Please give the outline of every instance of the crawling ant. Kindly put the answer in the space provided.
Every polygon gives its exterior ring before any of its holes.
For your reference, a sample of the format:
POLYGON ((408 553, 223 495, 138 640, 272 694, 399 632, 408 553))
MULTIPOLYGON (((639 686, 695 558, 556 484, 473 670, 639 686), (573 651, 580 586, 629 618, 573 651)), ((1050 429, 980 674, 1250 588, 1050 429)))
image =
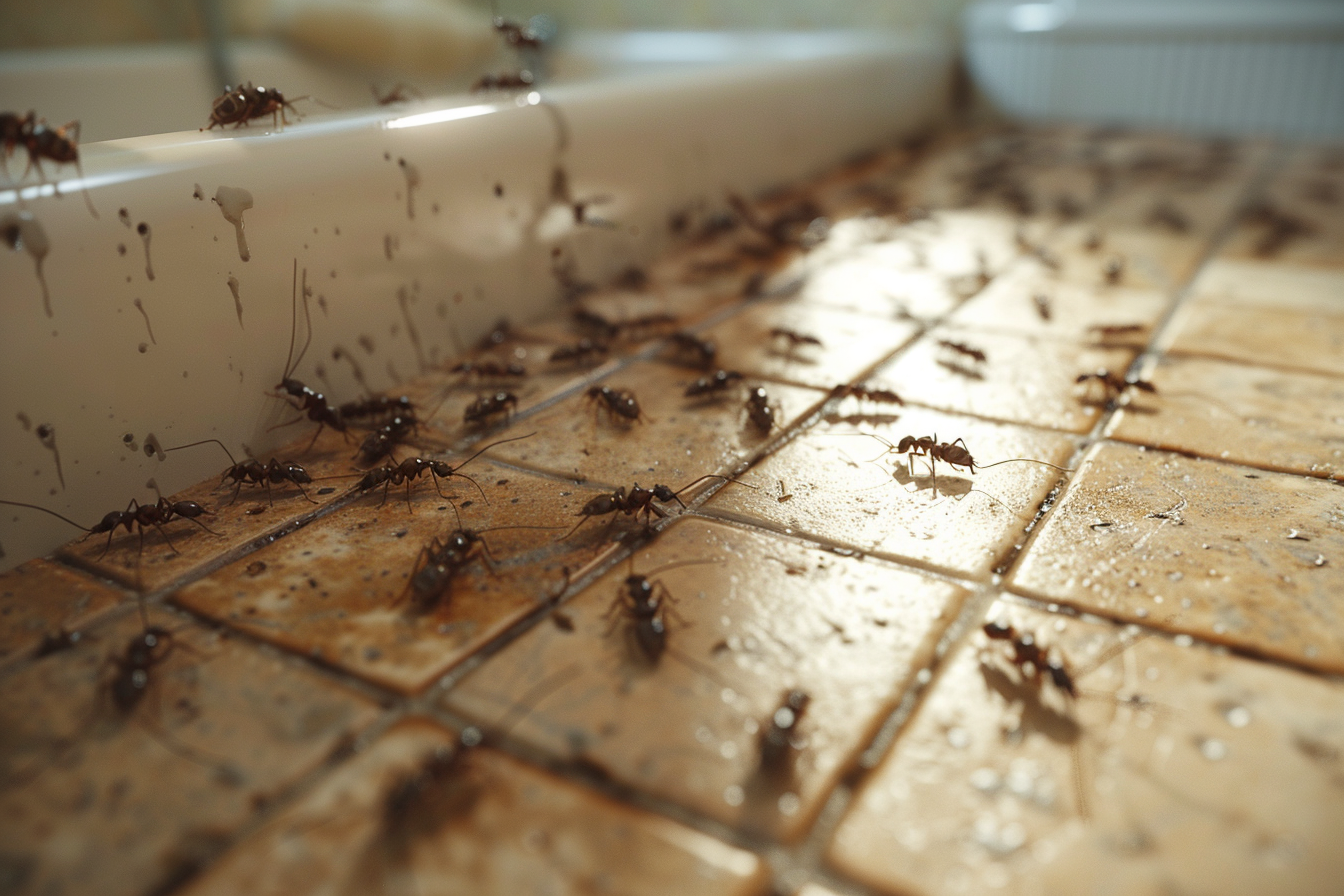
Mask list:
POLYGON ((0 162, 4 167, 6 178, 10 177, 8 169, 8 160, 14 153, 19 146, 24 145, 26 136, 30 132, 35 120, 35 112, 31 111, 24 117, 12 112, 0 112, 0 162))
POLYGON ((527 372, 523 365, 516 362, 510 362, 505 364, 492 360, 482 361, 464 361, 452 367, 449 372, 462 374, 464 378, 475 377, 478 381, 522 378, 527 376, 527 372))
POLYGON ((553 363, 573 363, 583 365, 598 363, 608 355, 609 348, 607 343, 598 339, 584 338, 575 343, 554 348, 548 360, 553 363))
POLYGON ((492 20, 492 26, 510 48, 520 52, 526 50, 537 51, 543 48, 545 41, 545 36, 531 29, 530 25, 525 25, 503 18, 496 10, 492 20))
POLYGON ((305 417, 320 424, 308 447, 312 447, 324 427, 329 427, 344 434, 349 427, 339 409, 330 405, 322 393, 317 392, 292 376, 311 344, 312 330, 305 269, 303 276, 303 299, 307 336, 298 356, 294 358, 294 348, 297 326, 298 277, 297 258, 294 264, 294 281, 292 289, 292 321, 290 346, 281 382, 275 388, 298 400, 295 408, 305 413, 291 421, 273 428, 292 425, 305 417))
POLYGON ((369 87, 377 105, 384 106, 399 103, 409 102, 411 98, 423 98, 419 91, 403 82, 399 82, 384 95, 380 95, 375 84, 369 87))
POLYGON ((405 484, 408 510, 412 510, 410 499, 411 481, 428 472, 433 479, 436 490, 440 496, 446 498, 439 485, 439 480, 455 476, 469 480, 485 498, 484 493, 473 478, 459 472, 463 467, 492 447, 502 444, 527 438, 536 433, 500 440, 485 446, 461 463, 454 467, 445 461, 419 458, 408 458, 395 465, 389 464, 367 471, 355 487, 355 491, 366 492, 380 485, 384 486, 384 502, 390 486, 405 484))
POLYGON ((887 445, 888 453, 907 454, 908 473, 913 476, 913 457, 924 456, 929 458, 930 475, 934 475, 936 461, 942 461, 954 469, 964 466, 973 476, 977 466, 984 469, 1012 462, 1027 462, 1039 464, 1066 472, 1072 471, 1044 461, 1028 458, 1012 458, 986 465, 977 465, 964 440, 960 437, 951 443, 939 442, 936 433, 931 437, 904 436, 895 446, 885 439, 872 433, 863 433, 887 445))
POLYGON ((979 363, 983 363, 987 361, 987 356, 985 352, 977 348, 971 346, 965 343, 945 339, 937 341, 939 346, 955 353, 969 358, 979 363))
POLYGON ((805 745, 805 741, 797 736, 797 729, 802 716, 810 702, 810 695, 799 689, 791 689, 785 693, 779 706, 771 713, 768 723, 761 727, 758 747, 759 751, 760 771, 769 775, 780 775, 791 771, 793 754, 805 745))
POLYGON ((450 589, 455 576, 473 562, 478 561, 493 575, 495 559, 483 536, 489 532, 517 529, 552 528, 531 526, 515 526, 478 531, 458 528, 442 539, 435 537, 418 554, 407 587, 394 603, 398 604, 410 597, 413 611, 418 614, 428 613, 436 607, 450 589))
POLYGON ((629 630, 633 644, 646 661, 656 665, 667 647, 667 615, 679 616, 672 607, 675 598, 661 581, 651 582, 647 576, 631 573, 604 616, 612 620, 605 635, 610 635, 622 618, 629 620, 631 624, 629 630))
POLYGON ((643 413, 633 392, 627 389, 593 385, 586 391, 585 396, 590 403, 596 403, 599 408, 606 410, 612 419, 621 418, 626 421, 642 422, 647 417, 643 413))
POLYGON ((267 114, 272 114, 274 127, 290 124, 285 115, 286 108, 301 118, 292 103, 309 97, 297 97, 294 101, 286 100, 280 91, 262 86, 258 87, 249 83, 245 86, 230 88, 213 101, 209 124, 200 130, 213 129, 215 125, 224 126, 232 123, 237 128, 267 114))
POLYGON ((814 336, 783 327, 776 327, 769 330, 769 335, 772 340, 785 343, 787 347, 787 352, 791 353, 803 346, 812 346, 823 347, 822 341, 814 336))
POLYGON ((771 404, 766 390, 759 385, 750 389, 745 404, 745 408, 750 421, 762 435, 768 434, 775 426, 777 411, 771 404))
MULTIPOLYGON (((55 128, 42 119, 37 119, 35 112, 30 110, 24 117, 10 112, 0 113, 0 160, 8 177, 8 160, 18 146, 23 146, 29 156, 21 181, 30 169, 36 169, 39 179, 45 183, 46 177, 40 162, 44 158, 59 165, 74 164, 82 182, 84 177, 79 156, 80 121, 75 120, 55 128)), ((83 190, 86 205, 95 220, 99 217, 85 186, 83 190)))
POLYGON ((281 462, 273 458, 264 464, 253 458, 239 464, 222 442, 216 439, 208 439, 167 449, 165 451, 179 450, 213 442, 224 450, 232 465, 223 472, 220 480, 221 486, 226 479, 232 479, 236 485, 230 504, 235 501, 244 483, 263 486, 266 490, 270 506, 274 506, 271 486, 288 482, 296 486, 304 497, 311 503, 317 503, 303 490, 303 485, 312 483, 311 477, 301 465, 291 462, 281 462))
POLYGON ((845 384, 841 383, 832 388, 831 393, 832 397, 837 398, 853 397, 860 400, 867 400, 872 402, 893 404, 901 406, 905 404, 898 394, 892 390, 875 388, 860 384, 845 384))
POLYGON ((123 527, 129 532, 138 526, 141 550, 143 546, 144 529, 154 526, 174 553, 178 553, 163 527, 177 518, 187 519, 213 535, 220 536, 196 517, 212 513, 195 501, 171 502, 161 496, 154 504, 141 504, 132 498, 125 511, 110 511, 93 528, 85 527, 56 512, 37 505, 0 499, 0 504, 4 504, 38 510, 58 518, 86 532, 86 536, 107 532, 109 537, 99 559, 107 553, 117 529, 123 527))
POLYGON ((409 396, 376 396, 343 404, 336 409, 341 419, 350 422, 368 419, 383 419, 389 417, 414 417, 415 407, 409 396))
POLYGON ((74 648, 83 638, 83 634, 78 631, 67 631, 63 629, 54 634, 49 632, 44 635, 34 654, 35 658, 39 659, 74 648))
POLYGON ((1089 384, 1095 383, 1100 386, 1106 402, 1112 402, 1116 400, 1131 387, 1150 394, 1156 394, 1157 390, 1154 384, 1148 381, 1124 376, 1117 372, 1113 372, 1105 368, 1100 368, 1093 372, 1079 374, 1075 380, 1075 384, 1089 384))
POLYGON ((688 332, 680 331, 670 335, 670 339, 676 358, 692 366, 706 369, 712 366, 717 356, 717 344, 712 340, 699 338, 688 332))
POLYGON ((491 90, 513 90, 529 88, 534 84, 534 77, 530 71, 524 69, 514 72, 487 73, 483 75, 474 82, 470 89, 473 93, 491 90))
POLYGON ((696 398, 708 396, 717 396, 723 393, 734 383, 745 379, 740 372, 720 369, 713 374, 699 378, 685 389, 684 396, 690 398, 696 398))
POLYGON ((416 430, 419 422, 414 415, 398 415, 368 434, 361 443, 356 455, 357 460, 363 464, 371 464, 389 455, 395 446, 416 430))
POLYGON ((1062 657, 1051 656, 1048 648, 1043 648, 1032 633, 1020 633, 1008 622, 992 621, 985 624, 982 630, 989 639, 1009 642, 1012 650, 1011 662, 1016 666, 1024 681, 1029 681, 1039 687, 1047 677, 1056 688, 1072 698, 1077 696, 1075 681, 1062 657))
POLYGON ((667 513, 652 502, 656 501, 666 504, 676 501, 684 510, 686 505, 681 500, 679 495, 703 481, 712 478, 747 485, 729 477, 708 474, 698 478, 675 492, 668 485, 656 485, 651 488, 640 487, 637 483, 628 491, 623 487, 618 487, 614 492, 597 496, 589 500, 576 515, 584 518, 559 540, 565 540, 592 517, 623 513, 628 516, 636 516, 641 513, 645 515, 645 526, 649 525, 652 517, 665 518, 667 513))
POLYGON ((467 406, 464 412, 464 423, 482 425, 486 423, 490 418, 502 415, 506 418, 516 411, 518 400, 517 396, 512 392, 500 390, 488 395, 480 397, 467 406))

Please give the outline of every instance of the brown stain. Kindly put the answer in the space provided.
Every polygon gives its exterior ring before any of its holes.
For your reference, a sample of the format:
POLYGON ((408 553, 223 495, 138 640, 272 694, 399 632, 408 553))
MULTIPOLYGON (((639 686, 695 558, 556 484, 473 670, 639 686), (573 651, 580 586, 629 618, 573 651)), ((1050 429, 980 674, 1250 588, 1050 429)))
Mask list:
POLYGON ((145 269, 148 280, 153 281, 155 277, 152 265, 150 251, 151 229, 149 225, 145 222, 141 222, 136 226, 137 233, 141 236, 145 252, 146 267, 145 269))
POLYGON ((140 298, 133 299, 133 304, 140 313, 144 319, 151 343, 158 344, 154 336, 148 315, 140 298))

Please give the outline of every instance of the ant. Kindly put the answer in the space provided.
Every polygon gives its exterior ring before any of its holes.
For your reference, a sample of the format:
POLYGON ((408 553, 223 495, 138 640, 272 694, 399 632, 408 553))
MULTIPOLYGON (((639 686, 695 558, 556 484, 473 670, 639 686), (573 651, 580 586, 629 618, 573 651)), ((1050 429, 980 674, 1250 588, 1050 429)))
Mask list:
POLYGON ((213 442, 224 450, 232 465, 223 472, 220 483, 231 478, 236 484, 234 493, 230 500, 230 505, 236 500, 243 484, 248 483, 265 487, 270 505, 274 506, 271 484, 293 483, 310 503, 316 503, 302 487, 306 484, 311 484, 313 480, 302 465, 291 462, 280 462, 274 458, 264 464, 253 458, 239 464, 222 442, 216 439, 207 439, 164 450, 174 451, 213 442))
MULTIPOLYGON (((941 460, 954 469, 964 466, 973 476, 977 465, 964 440, 960 437, 951 443, 939 442, 936 433, 931 437, 904 436, 895 447, 884 438, 871 433, 863 433, 887 445, 888 453, 907 454, 908 473, 913 477, 913 457, 918 456, 928 456, 930 475, 934 475, 936 462, 941 460)), ((1011 458, 986 465, 979 465, 981 470, 1011 462, 1031 462, 1067 472, 1073 471, 1044 461, 1028 458, 1011 458)))
POLYGON ((409 102, 411 98, 423 98, 419 91, 403 82, 399 82, 384 95, 380 95, 375 84, 370 86, 371 93, 377 104, 381 106, 409 102))
POLYGON ((572 313, 572 317, 578 327, 589 332, 595 337, 607 342, 616 338, 620 333, 621 325, 615 323, 598 313, 586 308, 575 308, 572 313))
POLYGON ((444 461, 419 458, 409 458, 395 465, 389 464, 368 471, 355 486, 356 491, 366 492, 380 485, 384 485, 384 503, 390 486, 406 483, 406 497, 408 510, 412 510, 410 499, 410 482, 428 472, 433 479, 436 490, 440 496, 446 498, 439 486, 439 480, 455 476, 466 479, 474 484, 484 500, 485 494, 473 478, 459 472, 464 466, 491 448, 501 444, 528 438, 536 433, 531 433, 527 435, 500 440, 487 445, 455 467, 444 461))
POLYGON ((1048 648, 1043 648, 1032 633, 1020 633, 1008 622, 992 621, 985 624, 982 630, 989 639, 1009 642, 1012 650, 1011 662, 1016 666, 1024 681, 1029 681, 1039 688, 1046 676, 1058 690, 1073 698, 1078 695, 1074 679, 1062 657, 1051 656, 1048 648))
POLYGON ((354 421, 367 418, 380 419, 399 416, 406 417, 413 417, 415 413, 415 405, 407 395, 394 397, 386 396, 376 396, 343 404, 336 409, 338 414, 343 420, 354 421))
POLYGON ((599 402, 598 407, 606 410, 612 419, 621 418, 625 421, 641 422, 648 418, 643 413, 633 392, 627 389, 593 385, 586 391, 585 396, 588 401, 595 403, 599 402))
POLYGON ((675 598, 661 581, 651 582, 648 577, 631 572, 625 581, 603 618, 610 618, 611 622, 604 636, 609 636, 623 617, 631 622, 629 634, 636 649, 651 664, 657 664, 667 646, 667 618, 669 614, 684 622, 672 607, 675 598))
MULTIPOLYGON (((307 337, 297 357, 293 357, 297 325, 297 308, 299 281, 297 262, 295 258, 292 292, 292 321, 290 346, 281 382, 275 388, 298 400, 297 409, 306 413, 308 419, 318 422, 319 426, 308 447, 312 447, 324 427, 330 427, 339 432, 346 433, 348 426, 340 410, 331 406, 322 393, 317 392, 292 376, 311 344, 312 330, 305 269, 303 273, 303 300, 307 330, 307 337)), ((303 413, 296 419, 273 428, 291 425, 303 419, 303 413)))
POLYGON ((750 389, 746 400, 745 407, 750 422, 764 435, 768 434, 776 425, 777 410, 770 403, 769 397, 765 389, 759 385, 750 389))
MULTIPOLYGON (((80 129, 80 122, 75 120, 58 127, 51 126, 43 119, 37 119, 35 112, 30 110, 24 117, 10 112, 0 113, 0 160, 8 177, 8 159, 21 144, 28 153, 28 161, 21 179, 27 175, 29 169, 36 168, 40 181, 45 182, 46 177, 41 165, 41 159, 45 158, 57 164, 74 164, 80 179, 84 179, 78 148, 80 129)), ((89 197, 87 187, 83 187, 86 206, 96 220, 99 216, 89 197)))
POLYGON ((814 336, 783 327, 776 327, 769 330, 769 337, 777 342, 781 341, 787 344, 787 352, 791 353, 805 345, 823 347, 822 341, 814 336))
POLYGON ((468 405, 464 412, 464 423, 475 424, 484 424, 492 417, 502 414, 506 418, 516 411, 518 399, 514 393, 501 390, 489 395, 483 396, 478 398, 468 405))
POLYGON ((957 354, 970 358, 978 363, 983 363, 987 361, 987 356, 985 352, 981 350, 964 343, 950 340, 939 340, 938 345, 957 354))
POLYGON ((92 528, 85 527, 56 512, 37 505, 5 500, 0 500, 4 504, 38 510, 58 518, 86 532, 86 536, 106 532, 110 535, 103 550, 98 556, 98 560, 107 553, 117 529, 123 526, 129 534, 133 527, 139 527, 140 545, 143 550, 143 538, 145 527, 154 526, 174 553, 179 553, 162 527, 177 518, 187 519, 214 535, 220 535, 196 518, 211 512, 195 501, 171 502, 161 496, 156 503, 142 505, 132 498, 125 511, 112 511, 104 515, 103 519, 92 528))
POLYGON ((805 745, 805 741, 797 736, 798 725, 811 699, 809 694, 799 689, 791 689, 784 694, 779 706, 772 712, 766 725, 762 726, 759 738, 760 771, 772 775, 778 775, 788 772, 791 768, 793 754, 805 745))
POLYGON ((284 114, 287 108, 301 118, 292 103, 309 97, 298 97, 292 101, 286 100, 281 92, 273 88, 257 87, 248 82, 245 87, 229 88, 213 101, 209 122, 203 130, 213 129, 215 125, 224 126, 232 123, 237 128, 267 114, 272 114, 274 127, 290 124, 284 114))
POLYGON ((898 394, 892 390, 872 388, 861 384, 839 384, 830 391, 833 398, 853 397, 857 399, 904 406, 904 402, 898 394))
POLYGON ((1114 402, 1126 391, 1131 387, 1150 394, 1156 394, 1157 390, 1154 384, 1146 380, 1132 379, 1104 368, 1100 368, 1093 372, 1079 374, 1075 380, 1076 384, 1090 384, 1094 382, 1100 385, 1104 398, 1104 403, 1114 402))
POLYGON ((512 90, 530 88, 533 84, 535 79, 531 72, 525 69, 514 72, 488 73, 483 75, 474 82, 469 91, 474 93, 489 90, 512 90))
POLYGON ((726 391, 732 383, 745 379, 740 372, 720 369, 714 373, 698 379, 686 388, 684 396, 690 398, 709 396, 716 396, 726 391))
POLYGON ((614 492, 597 496, 589 500, 578 513, 583 519, 559 540, 567 539, 591 518, 620 512, 629 515, 644 514, 647 527, 653 515, 663 519, 667 515, 665 511, 653 504, 655 500, 665 504, 675 501, 685 510, 686 506, 679 495, 701 482, 711 478, 748 485, 737 480, 715 474, 708 474, 698 478, 675 492, 666 485, 656 485, 652 488, 644 488, 635 483, 628 493, 624 487, 618 487, 614 492))
POLYGON ((711 339, 701 339, 688 332, 680 331, 670 335, 671 344, 678 359, 691 366, 707 369, 713 365, 717 355, 717 344, 711 339))
POLYGON ((356 455, 360 463, 370 464, 390 455, 393 448, 400 442, 417 429, 419 421, 411 414, 406 416, 397 415, 365 437, 356 455))
POLYGON ((604 341, 586 337, 571 345, 555 347, 548 360, 553 363, 573 363, 581 365, 588 365, 596 363, 607 356, 609 349, 608 344, 604 341))
POLYGON ((526 50, 537 51, 543 49, 546 37, 534 31, 528 26, 506 19, 499 15, 496 7, 495 13, 492 18, 492 25, 495 31, 499 33, 507 45, 512 49, 519 52, 526 50))
POLYGON ((508 529, 531 529, 552 527, 514 526, 479 531, 467 529, 456 529, 442 540, 436 537, 418 553, 407 587, 394 603, 400 603, 408 597, 412 597, 412 610, 419 615, 433 611, 450 588, 454 577, 473 561, 480 561, 493 575, 495 559, 483 537, 486 533, 508 529))

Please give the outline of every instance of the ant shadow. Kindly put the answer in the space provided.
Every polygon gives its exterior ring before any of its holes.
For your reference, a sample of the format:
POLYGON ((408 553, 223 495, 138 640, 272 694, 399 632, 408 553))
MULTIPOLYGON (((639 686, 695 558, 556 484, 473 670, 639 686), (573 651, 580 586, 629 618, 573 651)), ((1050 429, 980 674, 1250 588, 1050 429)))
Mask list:
POLYGON ((861 424, 882 425, 892 425, 900 419, 900 415, 892 413, 858 413, 846 415, 831 413, 823 417, 824 422, 831 424, 842 424, 857 425, 861 424))
POLYGON ((980 381, 984 381, 985 377, 983 373, 977 370, 965 366, 956 362, 943 359, 937 359, 936 364, 953 373, 969 379, 980 381))

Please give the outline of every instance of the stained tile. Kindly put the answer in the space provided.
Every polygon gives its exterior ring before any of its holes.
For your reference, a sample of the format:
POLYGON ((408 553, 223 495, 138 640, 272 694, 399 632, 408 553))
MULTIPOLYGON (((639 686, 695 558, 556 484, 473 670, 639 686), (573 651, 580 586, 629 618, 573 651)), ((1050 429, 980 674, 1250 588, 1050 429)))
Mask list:
POLYGON ((142 633, 138 614, 124 613, 111 624, 97 626, 75 647, 19 666, 5 675, 6 698, 0 705, 5 787, 0 790, 0 810, 6 819, 5 856, 6 890, 17 893, 86 893, 94 881, 98 892, 111 895, 162 891, 212 859, 260 808, 317 766, 346 739, 373 720, 375 705, 297 663, 286 661, 175 616, 155 611, 149 621, 169 633, 156 649, 144 691, 120 709, 114 695, 131 681, 125 657, 130 641, 142 633))
POLYGON ((1169 327, 1168 350, 1174 353, 1191 354, 1340 375, 1344 375, 1344 312, 1338 300, 1344 293, 1344 273, 1230 260, 1211 263, 1194 284, 1192 297, 1181 306, 1169 327))
POLYGON ((1344 522, 1336 485, 1318 480, 1104 443, 1089 454, 1061 501, 1044 521, 1010 580, 1014 590, 1125 620, 1138 621, 1323 669, 1344 672, 1344 614, 1337 598, 1344 584, 1344 522))
POLYGON ((891 385, 906 400, 946 410, 1082 433, 1089 431, 1100 416, 1102 407, 1075 379, 1081 374, 1104 368, 1123 373, 1137 353, 1133 348, 1118 346, 1089 346, 1045 338, 941 327, 923 336, 889 365, 880 369, 875 375, 891 385), (983 362, 942 344, 950 341, 984 354, 983 362))
POLYGON ((662 797, 724 822, 795 838, 805 831, 837 780, 894 705, 913 674, 927 662, 940 630, 951 621, 965 593, 959 588, 886 567, 798 545, 792 541, 701 520, 681 520, 629 564, 622 562, 563 607, 563 624, 540 624, 448 693, 446 704, 489 727, 521 704, 526 710, 512 735, 550 753, 597 768, 620 783, 662 797), (631 619, 613 603, 631 569, 665 587, 666 649, 661 655, 638 648, 631 619), (810 698, 793 728, 793 743, 770 768, 762 768, 760 740, 789 688, 804 688, 810 698))
POLYGON ((1009 662, 1008 645, 975 632, 950 661, 886 759, 862 786, 830 845, 830 860, 841 872, 885 892, 907 894, 985 892, 1032 894, 1195 892, 1328 894, 1336 891, 1344 866, 1337 842, 1344 825, 1344 690, 1335 682, 1169 640, 996 605, 988 617, 1036 634, 1074 665, 1079 695, 1071 700, 1051 685, 1036 686, 1009 662))
MULTIPOLYGON (((927 458, 916 459, 911 473, 905 456, 891 454, 880 440, 858 436, 857 422, 892 446, 906 435, 936 435, 942 440, 964 438, 978 464, 1025 457, 1062 466, 1073 450, 1073 442, 1065 436, 907 407, 897 416, 831 418, 806 432, 739 477, 755 490, 730 485, 717 492, 702 511, 790 533, 798 532, 852 550, 915 561, 977 577, 987 575, 1021 539, 1026 526, 1061 473, 1035 463, 1011 463, 971 474, 939 465, 936 478, 928 475, 927 458)), ((839 408, 859 407, 849 398, 839 408)))
POLYGON ((468 484, 449 481, 443 488, 455 497, 458 513, 434 492, 432 482, 415 482, 408 511, 405 487, 390 490, 385 503, 373 493, 173 594, 176 603, 271 642, 402 692, 417 692, 566 586, 566 567, 575 574, 601 550, 603 543, 581 538, 563 541, 554 529, 568 523, 595 491, 563 482, 546 480, 478 460, 469 471, 490 502, 468 484), (428 559, 423 599, 411 585, 411 576, 420 570, 421 551, 462 527, 479 532, 484 543, 435 596, 433 568, 428 559), (493 554, 494 572, 486 566, 493 554))
POLYGON ((319 434, 315 428, 274 455, 282 464, 297 463, 312 484, 276 483, 267 488, 248 482, 221 481, 214 477, 169 497, 170 502, 196 502, 207 511, 193 519, 176 516, 161 528, 151 525, 117 529, 109 535, 94 534, 66 545, 57 552, 64 559, 133 588, 149 593, 197 576, 224 557, 309 518, 324 505, 340 497, 346 490, 354 467, 352 457, 358 444, 327 428, 319 434))
POLYGON ((1109 428, 1109 435, 1121 440, 1274 470, 1344 480, 1344 379, 1251 366, 1209 359, 1168 357, 1144 374, 1157 388, 1157 394, 1143 394, 1142 401, 1119 409, 1109 428))
POLYGON ((822 402, 823 392, 769 382, 764 387, 777 410, 778 427, 764 435, 750 420, 743 404, 749 387, 760 382, 751 378, 734 384, 718 398, 687 398, 683 391, 705 373, 661 363, 637 362, 602 381, 601 385, 633 392, 642 413, 641 421, 629 421, 608 411, 601 402, 580 391, 520 423, 517 428, 541 432, 541 437, 500 446, 492 455, 530 467, 627 488, 636 483, 649 487, 661 483, 678 490, 707 474, 727 472, 764 447, 771 438, 822 402))
POLYGON ((948 322, 955 326, 979 330, 999 331, 1092 344, 1146 346, 1151 336, 1153 326, 1170 305, 1170 300, 1159 291, 1130 289, 1099 284, 1079 284, 1042 273, 1038 265, 1023 265, 1014 268, 997 278, 978 295, 957 309, 948 322))
POLYGON ((125 593, 88 576, 68 569, 50 560, 35 559, 0 575, 0 668, 33 651, 41 652, 58 649, 69 640, 67 636, 82 637, 85 629, 126 598, 125 593))
POLYGON ((238 846, 184 891, 191 894, 287 894, 312 891, 319 880, 327 892, 546 893, 695 893, 747 896, 762 892, 766 881, 765 865, 755 856, 667 819, 611 801, 485 747, 461 748, 449 732, 429 722, 413 718, 398 725, 300 801, 238 846))

